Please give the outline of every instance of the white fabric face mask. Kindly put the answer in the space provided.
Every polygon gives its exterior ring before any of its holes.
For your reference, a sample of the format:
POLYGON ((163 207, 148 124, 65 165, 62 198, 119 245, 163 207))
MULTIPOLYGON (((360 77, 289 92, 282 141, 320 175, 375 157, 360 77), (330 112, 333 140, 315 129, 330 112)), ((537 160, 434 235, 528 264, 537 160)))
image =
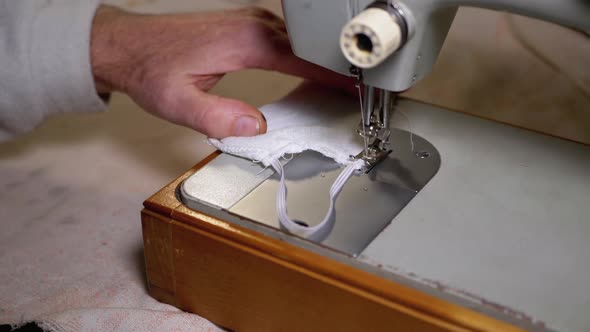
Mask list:
POLYGON ((364 149, 362 138, 355 132, 360 116, 358 102, 352 97, 336 92, 329 93, 316 91, 322 88, 307 83, 279 102, 260 108, 267 120, 267 133, 253 137, 231 137, 223 139, 209 139, 210 143, 223 152, 249 159, 269 167, 273 167, 280 177, 280 185, 277 194, 277 212, 281 226, 292 233, 316 241, 321 241, 328 236, 334 224, 334 206, 338 195, 348 179, 364 165, 363 161, 353 160, 350 156, 355 156, 364 149), (346 166, 330 189, 330 207, 323 221, 314 226, 306 227, 290 219, 287 214, 285 174, 280 159, 308 150, 312 150, 332 159, 338 164, 346 166))

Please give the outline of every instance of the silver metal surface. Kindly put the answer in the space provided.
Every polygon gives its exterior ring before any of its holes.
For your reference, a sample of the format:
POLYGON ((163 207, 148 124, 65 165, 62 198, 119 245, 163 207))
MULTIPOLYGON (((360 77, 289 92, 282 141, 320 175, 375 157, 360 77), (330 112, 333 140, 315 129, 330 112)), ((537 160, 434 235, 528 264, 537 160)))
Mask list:
MULTIPOLYGON (((440 165, 440 158, 437 151, 430 143, 418 136, 413 136, 416 152, 410 150, 409 132, 401 130, 392 130, 392 153, 367 174, 352 177, 347 183, 336 201, 336 221, 332 232, 321 244, 351 255, 356 255, 363 250, 436 173, 440 165), (430 153, 429 158, 418 158, 416 151, 425 151, 430 153)), ((289 216, 293 219, 303 221, 311 226, 317 224, 324 218, 329 206, 329 189, 342 169, 332 161, 312 151, 297 156, 285 166, 285 174, 287 178, 289 216)), ((279 184, 277 176, 272 176, 230 209, 231 213, 278 228, 279 226, 276 210, 276 195, 279 184)))
POLYGON ((228 209, 268 178, 275 173, 271 168, 265 168, 258 164, 246 159, 236 157, 226 154, 221 154, 214 159, 189 178, 183 182, 180 188, 182 197, 185 202, 191 202, 198 201, 211 206, 224 209, 228 209))

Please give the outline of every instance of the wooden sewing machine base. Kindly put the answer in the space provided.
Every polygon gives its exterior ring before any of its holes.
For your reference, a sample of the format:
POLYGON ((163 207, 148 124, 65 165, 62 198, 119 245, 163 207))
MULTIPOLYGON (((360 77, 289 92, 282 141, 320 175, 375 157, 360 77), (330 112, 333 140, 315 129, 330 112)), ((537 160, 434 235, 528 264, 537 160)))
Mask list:
POLYGON ((237 331, 516 331, 520 329, 501 321, 403 285, 248 229, 189 209, 177 197, 176 190, 181 182, 219 154, 214 153, 144 202, 145 208, 141 211, 148 286, 150 295, 158 300, 199 315, 225 328, 237 331))

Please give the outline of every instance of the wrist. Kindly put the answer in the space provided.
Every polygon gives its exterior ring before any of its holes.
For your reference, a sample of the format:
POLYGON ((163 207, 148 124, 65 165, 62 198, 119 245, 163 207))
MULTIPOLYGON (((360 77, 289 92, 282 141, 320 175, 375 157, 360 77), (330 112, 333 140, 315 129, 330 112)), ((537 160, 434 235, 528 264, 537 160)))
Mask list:
POLYGON ((127 91, 129 72, 131 69, 131 58, 130 49, 125 44, 126 33, 129 31, 129 22, 133 15, 114 7, 102 5, 98 8, 93 20, 91 33, 90 46, 90 54, 91 66, 97 92, 100 94, 106 94, 115 91, 127 91))

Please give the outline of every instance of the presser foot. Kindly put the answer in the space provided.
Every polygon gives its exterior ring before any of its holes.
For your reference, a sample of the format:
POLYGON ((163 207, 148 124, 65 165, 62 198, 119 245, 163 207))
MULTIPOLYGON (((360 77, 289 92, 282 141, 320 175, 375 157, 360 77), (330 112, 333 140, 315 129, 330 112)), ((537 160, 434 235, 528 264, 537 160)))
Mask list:
POLYGON ((388 148, 388 143, 376 138, 366 149, 362 151, 356 156, 351 156, 352 159, 357 160, 364 160, 365 166, 362 170, 367 174, 390 154, 392 150, 388 148))

